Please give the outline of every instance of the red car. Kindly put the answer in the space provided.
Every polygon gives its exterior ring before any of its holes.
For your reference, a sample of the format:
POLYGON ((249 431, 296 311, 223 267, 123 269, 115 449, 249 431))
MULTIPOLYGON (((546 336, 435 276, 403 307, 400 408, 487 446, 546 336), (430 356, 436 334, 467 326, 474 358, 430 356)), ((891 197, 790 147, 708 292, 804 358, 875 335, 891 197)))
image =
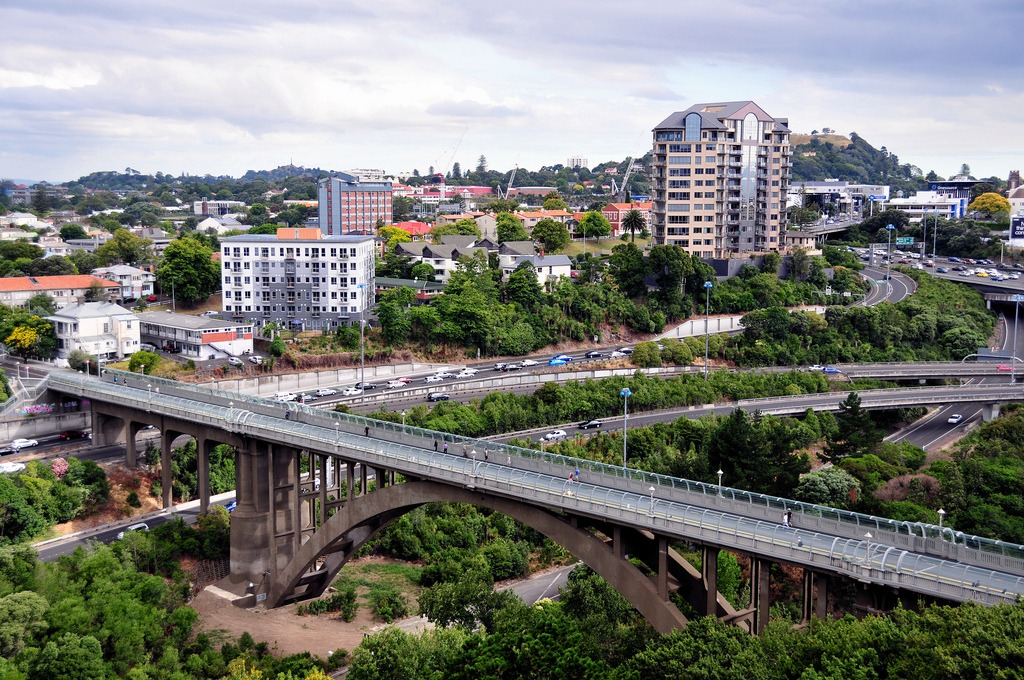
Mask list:
POLYGON ((154 295, 148 295, 146 299, 147 302, 154 302, 158 300, 158 296, 154 295))
POLYGON ((1011 365, 1005 364, 1001 364, 997 366, 997 371, 1011 371, 1013 370, 1011 365))
POLYGON ((84 430, 70 430, 62 432, 58 437, 62 440, 85 439, 91 438, 91 433, 84 430))

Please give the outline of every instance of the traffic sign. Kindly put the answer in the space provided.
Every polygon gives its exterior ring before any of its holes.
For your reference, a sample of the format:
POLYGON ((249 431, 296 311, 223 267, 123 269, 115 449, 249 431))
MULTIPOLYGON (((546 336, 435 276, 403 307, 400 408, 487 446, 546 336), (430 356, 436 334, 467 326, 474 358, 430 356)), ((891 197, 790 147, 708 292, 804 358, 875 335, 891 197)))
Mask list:
POLYGON ((914 245, 914 237, 896 237, 896 245, 914 245))
POLYGON ((868 195, 870 196, 868 197, 870 201, 885 200, 885 196, 868 195))

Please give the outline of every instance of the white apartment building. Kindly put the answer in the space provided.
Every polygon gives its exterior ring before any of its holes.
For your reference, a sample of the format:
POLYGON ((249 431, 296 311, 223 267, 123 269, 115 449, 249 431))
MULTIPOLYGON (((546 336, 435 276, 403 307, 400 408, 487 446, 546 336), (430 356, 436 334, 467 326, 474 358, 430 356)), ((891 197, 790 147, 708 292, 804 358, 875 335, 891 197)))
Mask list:
POLYGON ((245 320, 258 326, 274 323, 300 330, 319 330, 353 323, 372 306, 375 286, 374 275, 376 246, 374 236, 325 235, 317 228, 280 228, 275 235, 240 235, 220 240, 223 283, 223 311, 237 321, 245 320))
POLYGON ((117 265, 109 267, 101 268, 93 270, 92 275, 117 283, 120 287, 120 297, 122 301, 141 299, 154 294, 154 284, 157 277, 150 272, 127 265, 117 265))
POLYGON ((137 317, 129 310, 110 302, 89 302, 67 306, 46 319, 54 325, 57 342, 57 358, 64 361, 73 350, 80 350, 103 360, 120 360, 140 350, 140 324, 137 317))
POLYGON ((961 204, 961 198, 947 196, 935 191, 916 192, 913 196, 903 198, 899 197, 890 199, 882 204, 881 210, 890 208, 900 210, 907 213, 911 223, 921 222, 925 217, 938 216, 948 219, 957 219, 961 204))

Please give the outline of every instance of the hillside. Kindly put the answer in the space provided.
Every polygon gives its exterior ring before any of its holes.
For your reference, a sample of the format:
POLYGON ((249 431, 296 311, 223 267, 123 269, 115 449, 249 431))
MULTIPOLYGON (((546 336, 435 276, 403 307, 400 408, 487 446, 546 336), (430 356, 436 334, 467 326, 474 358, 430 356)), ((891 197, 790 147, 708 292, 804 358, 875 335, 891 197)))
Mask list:
POLYGON ((854 133, 849 137, 834 134, 820 135, 792 134, 791 140, 793 147, 793 162, 792 181, 794 185, 802 181, 820 181, 831 178, 858 183, 891 185, 894 191, 901 189, 908 193, 923 189, 920 169, 908 164, 900 164, 899 158, 884 147, 877 149, 854 133))

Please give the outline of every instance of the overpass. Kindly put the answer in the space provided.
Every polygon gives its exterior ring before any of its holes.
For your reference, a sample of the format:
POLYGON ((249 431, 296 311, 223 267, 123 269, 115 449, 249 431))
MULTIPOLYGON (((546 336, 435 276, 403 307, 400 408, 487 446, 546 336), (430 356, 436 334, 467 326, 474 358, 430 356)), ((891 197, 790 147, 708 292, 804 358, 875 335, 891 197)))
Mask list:
POLYGON ((208 453, 220 442, 236 450, 237 507, 231 521, 231 576, 224 586, 247 596, 248 602, 272 607, 321 594, 344 564, 377 532, 414 507, 437 501, 465 502, 497 510, 547 535, 592 567, 662 632, 683 627, 688 620, 669 598, 676 592, 697 611, 761 632, 770 608, 769 565, 776 561, 804 568, 804 618, 825 615, 830 579, 855 581, 863 608, 882 611, 901 601, 910 604, 920 597, 986 603, 1013 602, 1024 593, 1024 547, 965 535, 950 528, 871 517, 788 500, 349 415, 166 380, 109 371, 103 378, 51 373, 47 389, 91 401, 94 445, 127 440, 129 466, 136 463, 136 437, 147 424, 159 428, 164 506, 171 505, 171 442, 183 435, 196 438, 199 452, 199 497, 203 512, 209 504, 208 453), (736 611, 717 591, 717 555, 720 548, 752 555, 752 598, 748 607, 736 611), (697 571, 670 548, 669 541, 683 541, 703 550, 702 571, 697 571), (794 511, 796 529, 781 527, 778 518, 785 509, 794 511), (583 483, 568 483, 565 475, 577 465, 583 472, 583 483), (640 559, 649 571, 638 569, 628 558, 640 559), (313 485, 304 469, 321 482, 313 485))

